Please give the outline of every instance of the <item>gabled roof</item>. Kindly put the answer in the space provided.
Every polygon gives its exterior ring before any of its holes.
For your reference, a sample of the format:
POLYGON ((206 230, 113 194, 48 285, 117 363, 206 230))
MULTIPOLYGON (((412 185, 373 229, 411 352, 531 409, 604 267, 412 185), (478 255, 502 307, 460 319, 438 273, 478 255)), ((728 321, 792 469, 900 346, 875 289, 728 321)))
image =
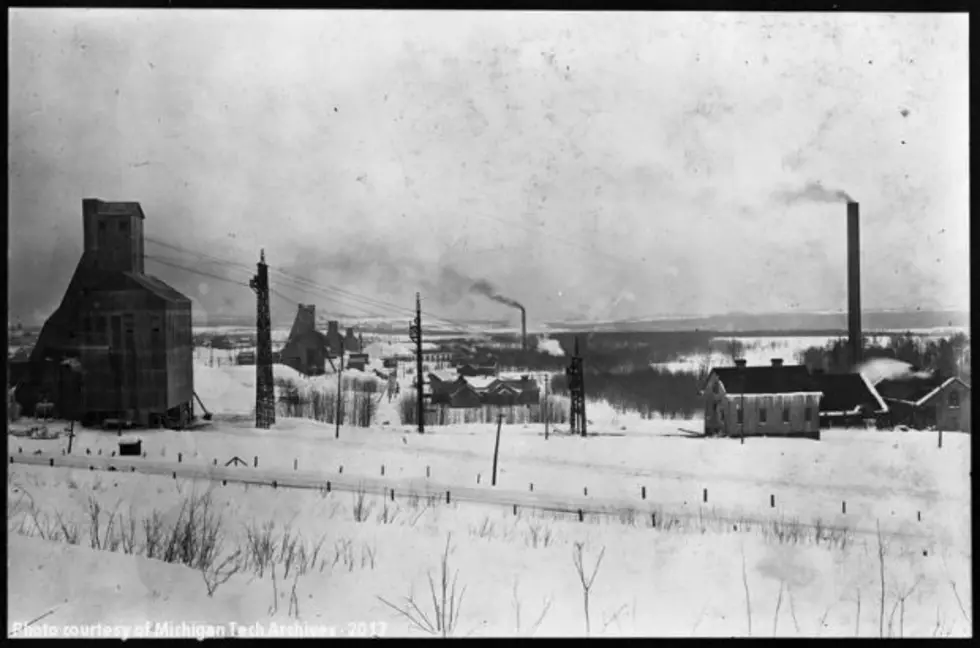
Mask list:
POLYGON ((176 303, 189 302, 189 298, 184 295, 161 280, 146 274, 131 272, 125 272, 126 277, 133 281, 141 287, 168 302, 176 303))
POLYGON ((943 385, 943 381, 933 377, 918 377, 910 376, 900 379, 886 379, 879 382, 875 385, 876 389, 883 398, 891 400, 903 401, 909 403, 917 403, 934 392, 943 385))
POLYGON ((864 375, 859 373, 849 373, 847 374, 816 374, 812 376, 814 382, 823 394, 820 404, 820 411, 825 412, 855 412, 861 405, 874 404, 879 411, 887 411, 887 406, 879 393, 864 375))
POLYGON ((493 377, 477 376, 472 377, 466 377, 465 382, 478 391, 485 390, 497 380, 493 377))
POLYGON ((127 215, 136 216, 142 219, 146 219, 139 202, 131 201, 107 201, 97 200, 95 213, 99 215, 127 215))
POLYGON ((789 366, 725 367, 712 369, 711 373, 717 375, 728 394, 766 394, 811 393, 820 391, 806 367, 798 365, 789 366))
POLYGON ((948 379, 928 393, 920 398, 915 404, 920 407, 938 394, 947 387, 953 383, 957 382, 964 386, 967 390, 971 389, 969 384, 957 377, 953 377, 948 379))

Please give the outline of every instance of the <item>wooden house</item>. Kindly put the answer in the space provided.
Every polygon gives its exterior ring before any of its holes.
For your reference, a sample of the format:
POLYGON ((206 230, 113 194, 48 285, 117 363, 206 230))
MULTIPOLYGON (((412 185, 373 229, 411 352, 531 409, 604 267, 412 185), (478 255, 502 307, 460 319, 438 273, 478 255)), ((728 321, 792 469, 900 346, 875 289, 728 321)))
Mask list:
POLYGON ((934 428, 949 431, 971 432, 971 386, 959 378, 954 377, 943 380, 936 377, 929 378, 913 376, 909 376, 903 379, 888 379, 878 382, 875 386, 889 408, 889 421, 891 425, 905 425, 918 429, 934 428))
POLYGON ((536 382, 526 375, 516 379, 504 378, 497 378, 485 389, 483 398, 485 404, 505 406, 516 405, 537 405, 540 400, 540 390, 536 382))
POLYGON ((45 323, 31 355, 22 389, 18 389, 18 400, 29 412, 40 398, 48 397, 63 416, 94 422, 112 417, 143 425, 159 422, 180 426, 190 422, 193 416, 193 359, 190 300, 169 285, 144 273, 143 212, 138 202, 107 202, 96 199, 82 200, 84 241, 83 253, 59 307, 45 323), (65 372, 67 358, 76 360, 80 370, 65 372))
POLYGON ((775 358, 770 366, 747 367, 744 360, 735 361, 737 366, 711 369, 703 391, 705 407, 705 434, 711 436, 796 436, 819 437, 819 409, 821 394, 805 366, 784 366, 781 360, 775 358))
POLYGON ((870 381, 862 373, 828 374, 816 369, 812 375, 816 386, 822 393, 819 409, 820 426, 824 427, 861 426, 869 419, 881 419, 888 411, 888 406, 870 381))

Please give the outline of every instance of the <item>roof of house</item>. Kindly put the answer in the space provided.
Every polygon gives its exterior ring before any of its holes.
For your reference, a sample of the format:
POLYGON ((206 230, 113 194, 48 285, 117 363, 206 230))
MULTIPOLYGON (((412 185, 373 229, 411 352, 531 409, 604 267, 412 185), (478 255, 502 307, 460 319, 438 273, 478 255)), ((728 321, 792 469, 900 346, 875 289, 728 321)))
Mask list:
POLYGON ((461 377, 455 372, 443 370, 439 371, 430 371, 428 375, 435 378, 440 381, 446 383, 452 383, 457 381, 461 377))
POLYGON ((495 377, 479 376, 474 376, 472 377, 466 377, 465 382, 478 391, 487 389, 489 386, 497 380, 495 377))
POLYGON ((955 383, 959 383, 967 389, 971 389, 970 385, 958 377, 951 377, 943 382, 928 393, 921 397, 915 404, 920 406, 923 405, 950 385, 955 383))
POLYGON ((178 291, 161 280, 146 274, 131 272, 127 272, 125 275, 143 288, 163 299, 170 302, 185 302, 190 299, 178 291))
POLYGON ((798 365, 776 367, 770 366, 744 367, 730 367, 714 368, 711 373, 716 374, 729 394, 766 394, 811 393, 820 391, 806 367, 798 365))
POLYGON ((139 202, 131 201, 105 201, 99 200, 96 205, 95 213, 102 215, 114 215, 121 214, 137 216, 142 219, 146 219, 139 202))
POLYGON ((873 404, 881 411, 887 411, 887 406, 881 396, 867 378, 859 373, 850 373, 846 374, 816 374, 812 376, 814 382, 823 394, 819 408, 823 412, 855 412, 861 405, 873 404))
POLYGON ((934 377, 929 378, 909 376, 901 379, 887 379, 879 381, 875 386, 880 395, 886 399, 903 401, 913 403, 918 403, 927 397, 931 398, 937 390, 941 389, 945 383, 939 379, 934 377))

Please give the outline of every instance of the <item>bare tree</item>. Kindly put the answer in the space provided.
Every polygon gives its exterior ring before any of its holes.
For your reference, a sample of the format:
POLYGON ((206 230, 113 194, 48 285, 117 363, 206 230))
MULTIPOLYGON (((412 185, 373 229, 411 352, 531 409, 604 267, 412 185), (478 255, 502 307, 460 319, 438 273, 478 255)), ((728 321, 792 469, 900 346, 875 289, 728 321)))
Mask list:
POLYGON ((573 552, 573 562, 580 579, 583 591, 583 598, 585 617, 586 631, 586 635, 589 636, 591 630, 590 621, 590 593, 602 560, 604 556, 605 547, 602 549, 590 576, 586 579, 582 555, 583 547, 583 543, 575 542, 573 552))

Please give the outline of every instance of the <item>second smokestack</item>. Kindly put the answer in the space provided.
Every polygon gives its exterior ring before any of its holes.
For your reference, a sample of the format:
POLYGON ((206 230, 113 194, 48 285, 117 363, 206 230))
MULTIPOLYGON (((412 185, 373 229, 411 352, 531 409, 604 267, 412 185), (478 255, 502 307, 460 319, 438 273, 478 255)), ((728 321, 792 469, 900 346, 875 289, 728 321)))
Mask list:
POLYGON ((851 366, 855 366, 861 362, 862 350, 860 281, 860 252, 859 203, 850 200, 847 204, 847 252, 848 276, 847 280, 848 300, 848 330, 851 366))
POLYGON ((523 351, 527 351, 527 342, 526 319, 526 312, 524 308, 520 306, 521 316, 521 342, 523 351))

